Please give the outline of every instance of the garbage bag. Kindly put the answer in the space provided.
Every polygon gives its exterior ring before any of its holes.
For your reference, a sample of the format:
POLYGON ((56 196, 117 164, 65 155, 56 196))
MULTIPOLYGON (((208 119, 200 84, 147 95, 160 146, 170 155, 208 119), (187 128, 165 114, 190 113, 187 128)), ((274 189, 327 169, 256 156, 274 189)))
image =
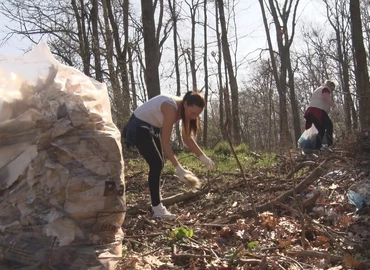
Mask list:
POLYGON ((115 269, 122 256, 122 245, 123 233, 121 227, 125 217, 126 206, 125 199, 124 170, 120 132, 113 122, 111 112, 109 98, 106 85, 88 77, 76 69, 62 64, 55 59, 45 43, 40 43, 22 57, 16 58, 0 56, 0 230, 0 265, 5 269, 115 269))
POLYGON ((368 207, 370 204, 370 179, 369 177, 365 177, 363 178, 355 181, 349 188, 347 194, 348 199, 349 203, 350 203, 356 206, 356 210, 359 211, 363 209, 364 207, 368 207))
POLYGON ((299 148, 304 152, 311 150, 315 150, 316 148, 316 140, 318 135, 318 131, 314 125, 312 125, 311 128, 308 129, 304 131, 298 140, 297 145, 298 143, 298 148, 299 148))

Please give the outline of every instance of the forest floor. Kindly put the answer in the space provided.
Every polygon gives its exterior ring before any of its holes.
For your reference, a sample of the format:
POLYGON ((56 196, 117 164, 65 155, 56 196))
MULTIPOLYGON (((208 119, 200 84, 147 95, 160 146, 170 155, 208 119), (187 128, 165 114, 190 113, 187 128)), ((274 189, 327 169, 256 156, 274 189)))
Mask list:
POLYGON ((305 269, 370 269, 370 215, 369 206, 357 212, 356 207, 348 202, 347 193, 350 187, 360 181, 366 181, 370 171, 370 139, 363 135, 358 135, 336 144, 329 150, 322 151, 309 155, 303 155, 297 151, 279 155, 276 163, 273 167, 265 169, 246 169, 243 174, 238 170, 216 174, 209 174, 201 176, 203 187, 196 191, 190 191, 171 175, 163 175, 162 191, 164 203, 171 212, 177 215, 176 220, 152 220, 149 209, 149 194, 146 179, 146 170, 126 175, 127 214, 124 225, 123 258, 118 269, 305 269))

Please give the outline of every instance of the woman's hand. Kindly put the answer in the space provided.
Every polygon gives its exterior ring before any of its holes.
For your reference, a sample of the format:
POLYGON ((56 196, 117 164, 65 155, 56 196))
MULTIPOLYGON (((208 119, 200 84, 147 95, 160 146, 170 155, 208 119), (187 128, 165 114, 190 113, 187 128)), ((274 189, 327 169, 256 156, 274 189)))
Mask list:
POLYGON ((215 170, 216 167, 214 162, 208 157, 204 154, 200 155, 202 156, 199 156, 200 161, 209 169, 211 170, 215 170))
POLYGON ((184 169, 181 165, 177 165, 179 166, 176 166, 176 173, 179 179, 184 182, 186 181, 185 176, 188 174, 194 175, 193 174, 191 171, 184 169))

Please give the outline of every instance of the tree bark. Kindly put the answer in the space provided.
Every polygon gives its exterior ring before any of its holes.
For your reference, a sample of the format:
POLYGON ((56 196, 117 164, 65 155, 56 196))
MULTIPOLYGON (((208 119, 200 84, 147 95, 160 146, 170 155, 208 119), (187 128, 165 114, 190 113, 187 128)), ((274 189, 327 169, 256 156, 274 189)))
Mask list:
POLYGON ((114 58, 114 47, 112 34, 109 21, 108 15, 107 4, 106 6, 107 0, 102 0, 103 10, 103 15, 105 30, 106 57, 107 62, 110 81, 110 85, 112 89, 113 94, 113 98, 111 100, 113 104, 113 115, 116 122, 119 117, 119 111, 116 109, 119 108, 122 101, 122 94, 119 79, 116 72, 114 58))
POLYGON ((191 23, 191 56, 190 61, 192 80, 192 85, 193 89, 191 90, 198 90, 197 81, 197 74, 196 61, 196 57, 195 48, 196 50, 195 42, 196 22, 196 16, 199 4, 199 0, 195 2, 194 4, 194 0, 191 7, 190 5, 191 23))
POLYGON ((241 137, 239 125, 239 98, 238 87, 235 75, 234 74, 233 65, 232 63, 227 34, 226 22, 225 17, 223 0, 217 0, 220 18, 221 30, 222 35, 221 37, 222 45, 222 49, 227 70, 229 77, 231 96, 232 109, 231 107, 232 115, 232 123, 234 143, 239 144, 241 141, 241 137))
POLYGON ((100 82, 104 81, 103 80, 103 75, 101 63, 100 50, 99 33, 98 29, 99 15, 99 9, 98 0, 93 0, 92 3, 91 15, 92 31, 92 49, 94 57, 95 73, 95 79, 100 82))
POLYGON ((362 30, 361 14, 360 9, 360 5, 359 0, 350 0, 350 11, 352 27, 352 39, 355 55, 355 74, 356 80, 357 90, 359 101, 359 118, 360 126, 361 130, 370 130, 370 87, 368 71, 367 62, 367 57, 364 45, 362 30))
POLYGON ((203 144, 206 148, 208 144, 208 90, 209 92, 208 83, 209 85, 208 78, 208 40, 207 35, 208 31, 207 30, 208 26, 207 13, 207 1, 204 1, 203 11, 204 11, 204 29, 203 33, 204 41, 204 56, 203 60, 204 68, 204 78, 205 88, 204 97, 206 102, 206 106, 205 106, 203 115, 204 120, 203 127, 203 144))
MULTIPOLYGON (((281 85, 281 79, 280 79, 283 75, 279 77, 277 65, 274 54, 272 43, 265 11, 263 0, 259 0, 260 5, 264 24, 266 35, 268 43, 271 63, 272 68, 277 90, 279 95, 279 123, 280 143, 282 145, 286 145, 288 141, 292 141, 288 138, 290 137, 289 132, 287 120, 288 118, 287 109, 286 92, 286 88, 281 85)), ((280 34, 280 28, 278 32, 280 34)))
POLYGON ((152 0, 141 0, 142 15, 143 33, 144 42, 145 60, 145 72, 144 70, 145 77, 145 81, 147 89, 148 96, 149 100, 155 96, 160 94, 160 87, 158 67, 158 45, 156 41, 155 31, 154 16, 154 9, 153 5, 152 0))
POLYGON ((133 63, 133 54, 134 48, 133 50, 132 46, 131 44, 128 48, 128 60, 129 72, 131 84, 132 102, 132 109, 133 111, 138 107, 137 98, 136 84, 135 81, 133 63))
MULTIPOLYGON (((177 36, 178 36, 178 27, 177 29, 178 15, 176 9, 177 5, 177 1, 173 0, 173 4, 170 0, 168 0, 168 2, 171 14, 173 25, 173 36, 174 50, 174 54, 176 81, 176 94, 177 96, 181 96, 181 80, 179 64, 179 56, 178 52, 179 52, 177 36)), ((178 121, 175 126, 175 129, 177 141, 177 146, 180 148, 184 147, 183 146, 181 136, 180 124, 178 121)))
POLYGON ((224 123, 225 113, 226 111, 226 114, 231 114, 231 112, 227 111, 227 108, 225 108, 224 103, 225 103, 224 98, 223 88, 224 88, 223 84, 222 73, 222 49, 221 34, 219 28, 219 14, 217 1, 215 1, 216 30, 217 44, 217 59, 215 56, 215 59, 217 63, 218 76, 219 102, 219 125, 222 135, 223 140, 227 140, 226 135, 224 127, 224 123))
POLYGON ((82 59, 83 67, 83 71, 87 76, 91 76, 90 69, 90 57, 91 59, 90 52, 89 41, 87 35, 85 27, 85 13, 83 0, 80 0, 80 9, 77 5, 76 0, 71 0, 71 2, 75 16, 77 24, 77 30, 79 41, 79 53, 82 59), (80 14, 81 11, 81 16, 80 14))
MULTIPOLYGON (((121 89, 122 93, 116 97, 123 98, 116 103, 118 115, 117 124, 118 128, 122 128, 129 118, 131 113, 130 106, 130 99, 128 78, 126 62, 127 62, 126 58, 127 50, 127 44, 124 45, 124 49, 122 52, 121 45, 121 35, 119 31, 118 24, 115 18, 111 2, 111 0, 105 0, 107 8, 109 20, 110 22, 113 34, 115 48, 117 55, 117 71, 120 75, 121 83, 121 89)), ((128 41, 128 0, 124 0, 123 3, 124 22, 125 36, 125 42, 128 41)))

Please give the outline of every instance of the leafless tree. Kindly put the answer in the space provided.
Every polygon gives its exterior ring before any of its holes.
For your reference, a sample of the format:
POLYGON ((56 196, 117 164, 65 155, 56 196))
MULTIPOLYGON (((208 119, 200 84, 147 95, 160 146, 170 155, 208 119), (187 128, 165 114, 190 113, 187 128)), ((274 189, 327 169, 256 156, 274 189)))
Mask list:
POLYGON ((222 36, 221 34, 222 50, 226 67, 229 78, 230 86, 232 110, 232 123, 234 143, 239 144, 241 141, 241 137, 239 123, 240 123, 239 118, 239 99, 238 86, 233 67, 230 51, 228 39, 228 35, 225 17, 224 4, 222 0, 217 0, 218 9, 219 11, 221 30, 222 36))
POLYGON ((275 56, 273 50, 268 23, 263 0, 259 0, 264 22, 266 34, 268 38, 268 42, 276 86, 279 94, 280 117, 279 120, 280 124, 281 140, 282 145, 290 144, 292 140, 289 132, 287 108, 287 85, 289 85, 289 93, 292 111, 295 140, 296 138, 296 142, 301 134, 299 112, 294 87, 294 76, 290 58, 290 48, 293 42, 295 30, 297 11, 299 0, 285 0, 281 7, 278 1, 270 0, 268 2, 268 7, 273 19, 278 47, 278 55, 280 62, 280 67, 278 71, 276 60, 274 60, 275 56), (292 14, 293 17, 291 21, 291 29, 288 29, 289 16, 292 14), (292 30, 290 35, 287 30, 292 30), (289 80, 287 84, 287 76, 289 80))
POLYGON ((339 80, 341 84, 341 88, 343 95, 344 115, 345 125, 349 131, 357 128, 357 115, 351 93, 350 88, 351 57, 350 31, 349 8, 346 1, 334 1, 324 0, 326 7, 328 20, 334 31, 336 39, 337 54, 334 59, 338 62, 340 75, 339 80))

